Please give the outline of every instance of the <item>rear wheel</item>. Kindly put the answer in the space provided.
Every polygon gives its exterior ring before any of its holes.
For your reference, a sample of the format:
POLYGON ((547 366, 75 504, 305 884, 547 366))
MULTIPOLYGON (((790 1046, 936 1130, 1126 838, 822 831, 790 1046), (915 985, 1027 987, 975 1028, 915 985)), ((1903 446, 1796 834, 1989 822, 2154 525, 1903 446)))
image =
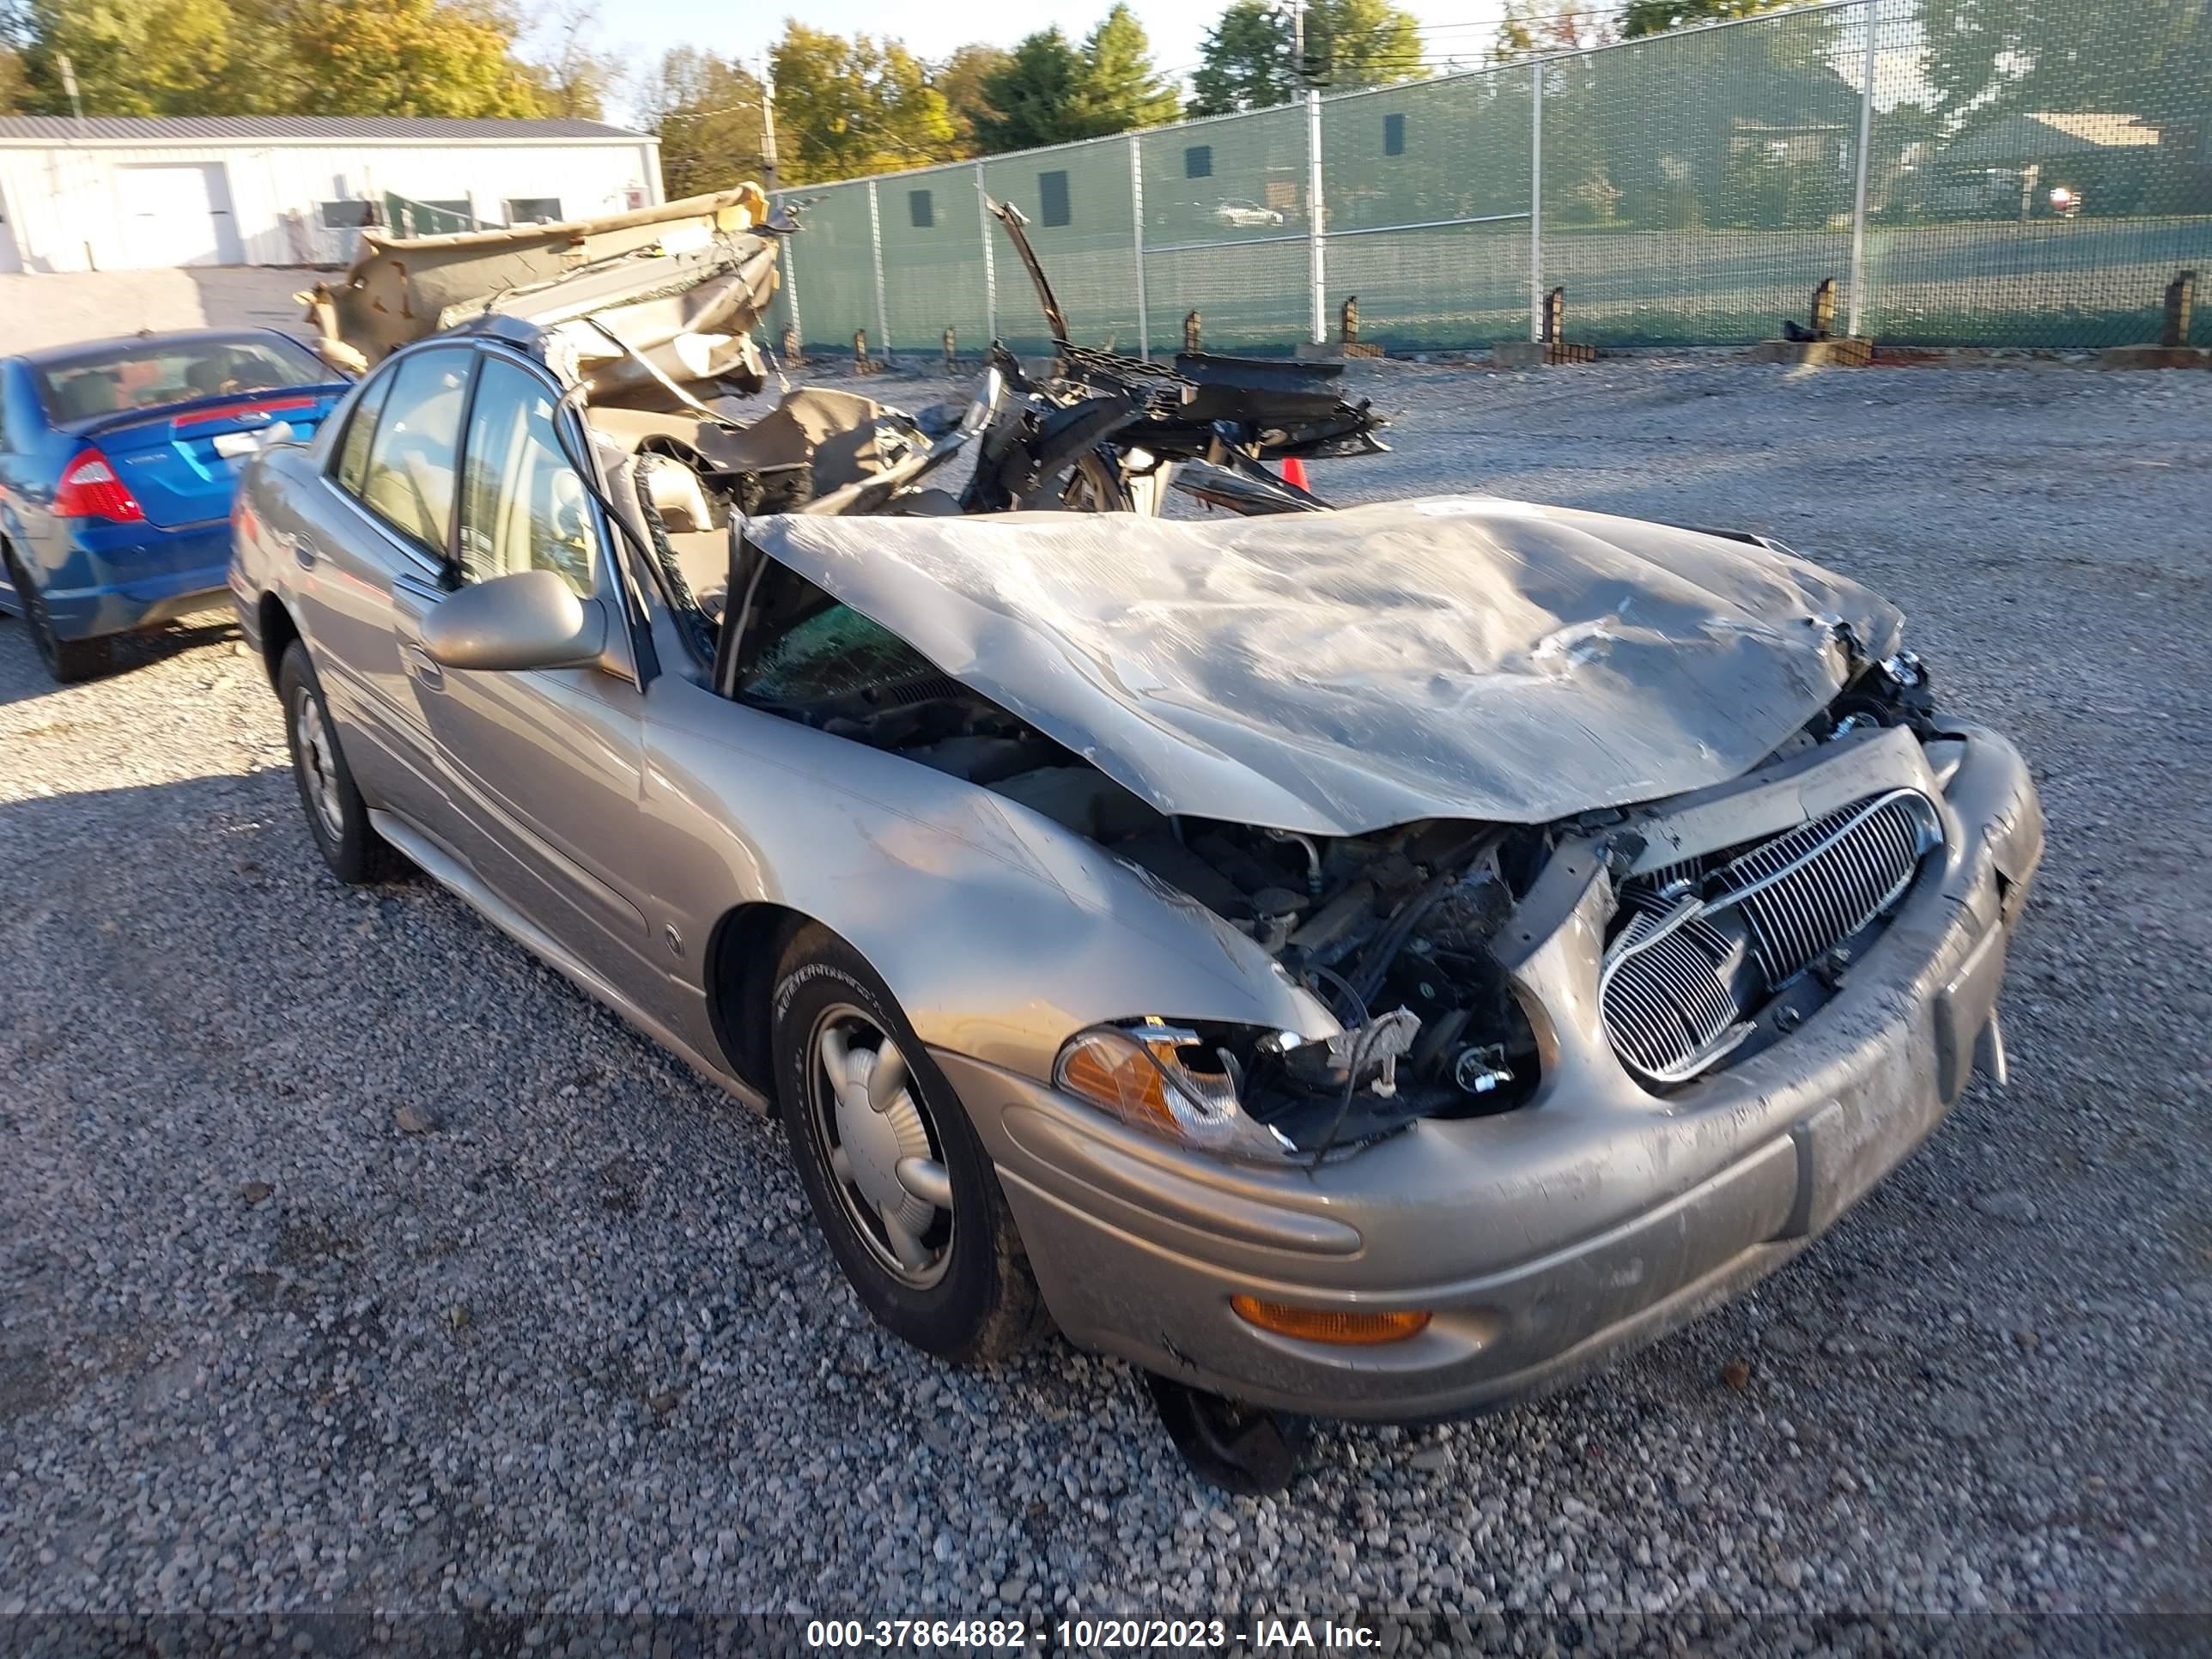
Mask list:
POLYGON ((71 684, 109 672, 112 666, 112 641, 105 636, 80 640, 62 640, 56 635, 44 599, 19 561, 11 553, 6 556, 9 578, 17 597, 17 606, 44 668, 58 684, 71 684))
POLYGON ((368 884, 391 879, 404 868, 399 855, 379 836, 368 821, 368 810, 339 747, 337 732, 304 646, 295 641, 288 647, 280 663, 277 688, 283 708, 295 781, 312 836, 325 861, 338 878, 351 884, 368 884))
POLYGON ((865 1306, 888 1329, 920 1349, 957 1361, 1003 1358, 1024 1345, 1042 1322, 1041 1301, 994 1172, 957 1098, 877 975, 849 945, 825 929, 810 925, 791 939, 778 969, 770 1012, 777 1100, 795 1163, 825 1238, 865 1306))

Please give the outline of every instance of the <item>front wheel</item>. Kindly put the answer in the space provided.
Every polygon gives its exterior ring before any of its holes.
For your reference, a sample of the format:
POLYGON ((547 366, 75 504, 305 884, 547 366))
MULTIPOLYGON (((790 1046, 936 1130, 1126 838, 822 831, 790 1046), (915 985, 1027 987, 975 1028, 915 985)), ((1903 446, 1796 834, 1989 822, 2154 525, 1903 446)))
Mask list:
POLYGON ((376 833, 339 745, 336 728, 304 646, 295 640, 288 647, 280 663, 277 688, 283 708, 295 782, 313 840, 333 873, 349 884, 368 884, 390 879, 404 868, 398 854, 376 833))
POLYGON ((811 925, 793 937, 778 967, 770 1014, 777 1102, 798 1170, 826 1240, 863 1304, 880 1323, 915 1346, 955 1361, 1002 1359, 1025 1345, 1042 1322, 1041 1301, 994 1171, 949 1084, 933 1063, 884 986, 858 953, 828 930, 811 925))

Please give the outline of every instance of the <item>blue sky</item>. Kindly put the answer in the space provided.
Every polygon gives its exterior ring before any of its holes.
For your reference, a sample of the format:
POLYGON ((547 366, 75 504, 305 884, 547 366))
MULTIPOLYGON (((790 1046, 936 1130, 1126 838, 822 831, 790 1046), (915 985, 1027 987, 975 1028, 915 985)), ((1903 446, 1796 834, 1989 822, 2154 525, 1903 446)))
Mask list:
MULTIPOLYGON (((725 0, 661 0, 649 7, 602 1, 597 37, 601 45, 641 64, 656 58, 666 47, 684 44, 750 58, 781 33, 786 15, 797 15, 810 26, 848 34, 861 32, 898 38, 924 57, 940 58, 970 40, 1010 46, 1023 34, 1058 23, 1073 38, 1086 33, 1111 4, 1111 0, 958 0, 950 4, 889 3, 889 0, 810 0, 802 7, 732 9, 725 0)), ((1198 59, 1200 41, 1227 0, 1131 0, 1152 42, 1156 62, 1164 70, 1188 70, 1198 59)), ((1423 22, 1427 46, 1432 55, 1462 54, 1472 61, 1490 44, 1499 0, 1399 0, 1423 22)))

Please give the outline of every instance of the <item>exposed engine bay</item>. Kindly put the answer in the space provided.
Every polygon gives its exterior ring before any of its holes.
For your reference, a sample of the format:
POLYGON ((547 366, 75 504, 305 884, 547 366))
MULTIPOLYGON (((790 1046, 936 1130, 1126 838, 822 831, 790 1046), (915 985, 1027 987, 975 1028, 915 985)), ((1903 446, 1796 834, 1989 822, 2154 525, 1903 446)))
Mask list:
MULTIPOLYGON (((1942 839, 1941 820, 1924 794, 1900 787, 1791 828, 1672 859, 1647 810, 1610 811, 1540 827, 1431 818, 1359 836, 1315 836, 1163 812, 1055 739, 935 667, 897 635, 805 582, 783 580, 777 599, 755 605, 720 680, 738 700, 977 784, 1104 847, 1176 902, 1196 902, 1256 944, 1328 1009, 1343 1029, 1323 1040, 1153 1022, 1128 1028, 1186 1091, 1218 1089, 1293 1152, 1319 1160, 1389 1134, 1418 1119, 1508 1113, 1532 1099, 1541 1079, 1540 1039, 1512 987, 1502 939, 1563 847, 1597 847, 1616 878, 1600 994, 1607 1034, 1626 1070, 1650 1091, 1662 1095, 1778 1042, 1826 1000, 1942 839)), ((1780 747, 1769 764, 1817 762, 1825 745, 1887 730, 1917 741, 1936 734, 1927 678, 1914 658, 1866 665, 1840 696, 1780 747)))

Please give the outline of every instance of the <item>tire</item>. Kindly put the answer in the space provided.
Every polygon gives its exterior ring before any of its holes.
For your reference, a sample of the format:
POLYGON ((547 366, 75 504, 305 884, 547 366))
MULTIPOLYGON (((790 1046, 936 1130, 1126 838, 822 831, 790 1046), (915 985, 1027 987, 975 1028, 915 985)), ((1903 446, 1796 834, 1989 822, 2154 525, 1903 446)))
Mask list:
POLYGON ((1136 503, 1123 480, 1117 456, 1111 448, 1103 447, 1084 453, 1073 465, 1060 494, 1060 505, 1063 510, 1095 513, 1133 511, 1136 503))
POLYGON ((113 667, 112 639, 104 636, 79 640, 62 640, 56 635, 42 596, 18 560, 10 553, 7 559, 9 578, 17 596, 17 607, 44 668, 58 684, 69 684, 107 673, 113 667))
POLYGON ((405 868, 400 855, 379 836, 368 821, 368 811, 339 746, 337 730, 304 646, 295 640, 287 647, 281 660, 277 681, 295 783, 311 835, 326 864, 339 879, 350 884, 371 884, 392 879, 405 868))
POLYGON ((809 924, 792 938, 777 968, 769 1017, 777 1103, 794 1161, 825 1239, 864 1305, 880 1323, 912 1346, 954 1362, 988 1362, 1009 1358, 1032 1340, 1042 1322, 1042 1304, 994 1169, 952 1090, 920 1043, 885 986, 854 949, 824 928, 809 924), (898 1055, 884 1105, 871 1105, 866 1095, 888 1048, 898 1055), (891 1173, 916 1169, 936 1199, 916 1192, 891 1173), (841 1053, 848 1086, 842 1103, 830 1079, 841 1053))

